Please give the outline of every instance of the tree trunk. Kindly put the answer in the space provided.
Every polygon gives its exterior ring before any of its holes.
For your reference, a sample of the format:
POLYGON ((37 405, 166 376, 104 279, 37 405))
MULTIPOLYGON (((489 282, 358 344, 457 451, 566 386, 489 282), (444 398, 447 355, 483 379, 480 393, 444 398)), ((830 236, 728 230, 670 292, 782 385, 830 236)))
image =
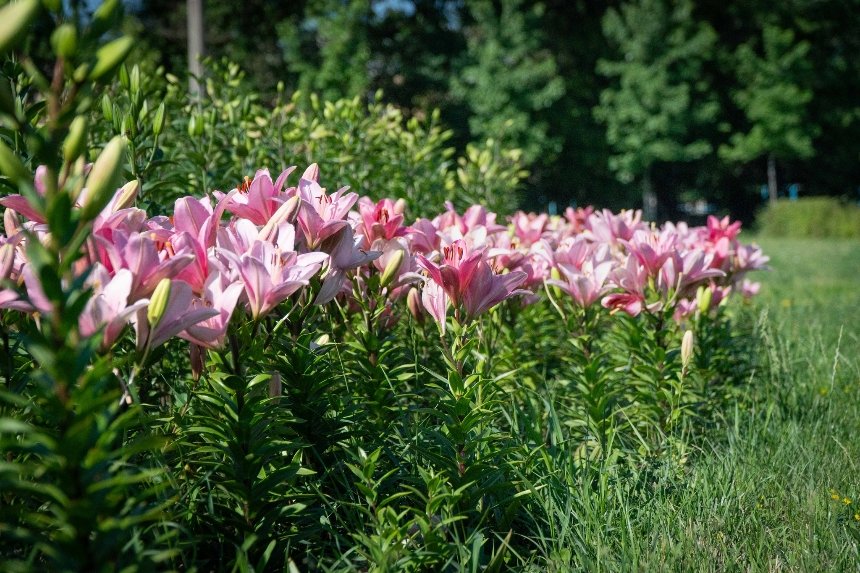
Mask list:
POLYGON ((643 175, 642 186, 643 212, 643 219, 649 222, 656 222, 657 215, 658 201, 656 193, 654 192, 652 183, 650 169, 647 169, 643 175))
POLYGON ((775 203, 777 200, 777 180, 776 165, 774 156, 772 153, 768 155, 767 166, 768 188, 768 198, 771 203, 775 203))
POLYGON ((189 94, 196 98, 200 95, 201 85, 199 81, 203 73, 202 58, 204 54, 204 33, 203 10, 202 0, 187 0, 188 61, 190 77, 189 80, 189 94))

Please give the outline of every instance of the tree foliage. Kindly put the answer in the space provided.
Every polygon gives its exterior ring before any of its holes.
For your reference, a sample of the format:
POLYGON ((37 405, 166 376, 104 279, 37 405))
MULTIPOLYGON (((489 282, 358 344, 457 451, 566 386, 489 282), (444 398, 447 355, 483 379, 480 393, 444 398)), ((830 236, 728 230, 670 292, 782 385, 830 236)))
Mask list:
POLYGON ((814 96, 809 84, 810 65, 808 59, 810 44, 805 41, 797 41, 794 31, 768 24, 763 29, 761 39, 753 38, 738 47, 734 55, 735 64, 739 85, 733 96, 748 121, 749 130, 732 134, 729 145, 720 148, 721 155, 732 161, 748 162, 765 155, 772 154, 780 159, 807 159, 814 154, 813 140, 819 130, 807 117, 808 105, 814 96))
POLYGON ((603 22, 604 33, 613 45, 616 58, 600 60, 597 70, 612 80, 613 85, 603 90, 595 114, 607 125, 606 137, 615 152, 609 159, 609 164, 621 180, 630 182, 643 176, 657 163, 683 162, 700 158, 711 151, 711 143, 696 130, 715 119, 719 110, 707 79, 702 73, 705 62, 712 57, 717 40, 716 32, 707 24, 693 19, 692 2, 667 2, 663 0, 639 0, 608 11, 603 22))
POLYGON ((472 23, 466 27, 467 48, 462 57, 460 72, 452 78, 452 93, 466 104, 471 112, 469 126, 472 134, 479 138, 495 137, 522 149, 526 162, 534 162, 540 157, 551 159, 559 150, 559 135, 550 133, 546 111, 564 94, 564 84, 553 55, 546 47, 540 26, 545 10, 540 3, 529 6, 524 0, 504 0, 499 4, 486 0, 467 3, 472 23))

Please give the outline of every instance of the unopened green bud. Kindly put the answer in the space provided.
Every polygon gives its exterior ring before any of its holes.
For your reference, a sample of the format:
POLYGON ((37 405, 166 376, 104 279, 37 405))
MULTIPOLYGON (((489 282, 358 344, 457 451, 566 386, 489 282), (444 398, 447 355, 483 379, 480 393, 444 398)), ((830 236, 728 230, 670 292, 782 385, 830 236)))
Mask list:
POLYGON ((122 64, 119 68, 117 76, 121 86, 126 89, 129 89, 130 83, 130 78, 127 66, 122 64))
POLYGON ((165 313, 171 290, 172 283, 169 278, 163 278, 158 284, 150 297, 150 301, 147 310, 147 319, 151 329, 156 328, 165 313))
POLYGON ((0 172, 16 184, 25 181, 32 180, 31 174, 19 159, 17 155, 4 143, 0 140, 0 172))
POLYGON ((153 122, 153 134, 157 136, 161 134, 163 130, 165 118, 165 105, 163 101, 159 106, 156 112, 153 122))
POLYGON ((65 161, 71 163, 80 156, 84 152, 87 141, 87 121, 85 116, 77 116, 71 123, 68 134, 63 144, 63 153, 65 161))
POLYGON ((405 254, 403 249, 397 249, 389 259, 383 272, 380 279, 380 286, 383 288, 388 286, 396 276, 403 262, 405 254))
POLYGON ((129 88, 132 94, 140 94, 140 70, 138 65, 133 65, 130 75, 130 86, 129 88))
POLYGON ((126 145, 124 139, 120 136, 115 136, 106 146, 95 162, 87 179, 88 199, 82 210, 81 217, 85 220, 90 220, 96 217, 111 199, 118 186, 122 177, 125 160, 125 153, 126 145))
POLYGON ((198 120, 196 116, 192 114, 189 118, 189 123, 188 121, 187 129, 188 135, 192 137, 195 135, 196 125, 198 120))
POLYGON ((104 117, 108 122, 112 121, 114 116, 113 107, 111 100, 108 94, 104 94, 101 102, 102 106, 102 112, 104 117))
POLYGON ((123 36, 103 46, 97 51, 95 64, 89 75, 91 80, 97 80, 106 76, 111 73, 126 59, 134 44, 134 40, 128 36, 123 36))
POLYGON ((4 54, 13 47, 15 43, 23 34, 30 22, 36 15, 39 5, 39 0, 22 0, 17 2, 12 2, 8 4, 0 10, 0 55, 4 54))
POLYGON ((687 330, 683 335, 681 347, 681 352, 682 366, 684 370, 687 370, 693 355, 694 347, 694 336, 692 330, 687 330))
POLYGON ((700 286, 697 292, 698 309, 701 314, 707 313, 710 309, 712 298, 712 292, 710 288, 704 286, 700 286))
POLYGON ((87 78, 91 67, 89 63, 82 63, 74 70, 73 74, 73 78, 75 82, 79 83, 83 83, 87 78))
POLYGON ((77 47, 77 30, 72 24, 66 23, 55 29, 51 36, 51 45, 56 55, 67 59, 75 54, 77 47))

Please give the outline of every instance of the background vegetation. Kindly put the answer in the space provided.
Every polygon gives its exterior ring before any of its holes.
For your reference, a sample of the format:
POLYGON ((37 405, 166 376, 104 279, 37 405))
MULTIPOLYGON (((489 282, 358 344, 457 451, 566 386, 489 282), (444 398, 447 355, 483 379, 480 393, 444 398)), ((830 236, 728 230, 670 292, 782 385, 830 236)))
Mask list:
MULTIPOLYGON (((658 219, 682 216, 679 204, 702 199, 749 222, 761 201, 770 158, 780 195, 787 195, 787 185, 798 184, 802 196, 829 194, 857 202, 860 183, 860 108, 857 101, 860 7, 856 0, 800 0, 787 3, 637 0, 603 2, 538 0, 307 0, 276 4, 257 0, 244 2, 240 11, 229 1, 206 2, 206 45, 210 56, 240 62, 250 84, 265 102, 273 98, 279 81, 290 91, 317 92, 327 99, 358 96, 366 102, 380 88, 385 102, 398 106, 406 116, 420 117, 439 107, 442 122, 452 130, 452 144, 462 152, 468 142, 493 138, 508 148, 520 148, 530 176, 525 182, 525 208, 542 209, 555 200, 561 209, 572 202, 619 208, 642 204, 643 185, 658 199, 658 219)), ((137 57, 182 76, 186 67, 184 3, 154 0, 129 3, 127 26, 146 31, 139 36, 150 49, 137 57)))

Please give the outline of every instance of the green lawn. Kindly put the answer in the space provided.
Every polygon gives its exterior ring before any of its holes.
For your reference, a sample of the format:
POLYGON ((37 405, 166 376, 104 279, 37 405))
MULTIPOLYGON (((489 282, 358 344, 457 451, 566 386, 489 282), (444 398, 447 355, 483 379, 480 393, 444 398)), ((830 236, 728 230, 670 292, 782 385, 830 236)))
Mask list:
POLYGON ((761 311, 763 363, 752 376, 749 390, 754 398, 723 413, 720 426, 708 434, 708 440, 685 467, 667 477, 656 473, 634 489, 615 493, 577 492, 581 506, 577 517, 585 533, 581 549, 590 555, 585 559, 556 558, 559 572, 572 562, 589 569, 609 571, 860 571, 860 346, 860 241, 779 239, 759 241, 771 257, 772 271, 761 278, 764 286, 756 306, 761 311))

